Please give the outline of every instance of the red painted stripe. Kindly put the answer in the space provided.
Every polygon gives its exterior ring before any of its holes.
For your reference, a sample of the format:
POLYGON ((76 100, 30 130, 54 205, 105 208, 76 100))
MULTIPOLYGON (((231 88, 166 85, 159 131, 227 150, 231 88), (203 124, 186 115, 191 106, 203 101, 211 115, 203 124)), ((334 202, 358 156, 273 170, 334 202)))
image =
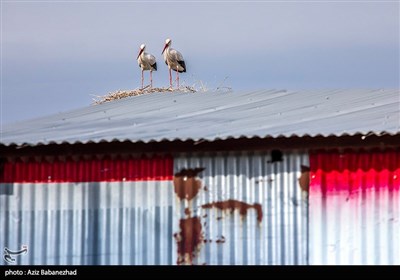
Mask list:
POLYGON ((108 158, 100 159, 87 159, 73 160, 71 157, 64 161, 56 159, 52 162, 48 162, 43 160, 39 162, 32 159, 26 162, 21 161, 4 163, 3 170, 0 175, 0 183, 41 183, 64 182, 91 182, 114 181, 161 181, 173 179, 173 161, 172 157, 160 157, 144 158, 132 158, 124 159, 120 158, 112 159, 108 158))
POLYGON ((350 193, 361 191, 364 189, 386 189, 390 191, 399 191, 400 187, 400 151, 396 150, 379 151, 347 151, 343 152, 333 151, 323 151, 310 154, 310 192, 316 192, 324 194, 333 193, 344 191, 350 193))

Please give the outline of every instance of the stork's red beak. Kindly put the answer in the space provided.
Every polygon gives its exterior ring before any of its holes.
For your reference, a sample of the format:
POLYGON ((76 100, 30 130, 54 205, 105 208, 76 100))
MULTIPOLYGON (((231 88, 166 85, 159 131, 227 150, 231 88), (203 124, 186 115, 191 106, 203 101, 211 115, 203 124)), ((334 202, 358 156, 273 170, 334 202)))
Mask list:
POLYGON ((141 54, 142 54, 143 50, 144 49, 140 49, 139 53, 137 57, 137 60, 141 54))
POLYGON ((162 52, 162 55, 168 46, 166 43, 162 52))

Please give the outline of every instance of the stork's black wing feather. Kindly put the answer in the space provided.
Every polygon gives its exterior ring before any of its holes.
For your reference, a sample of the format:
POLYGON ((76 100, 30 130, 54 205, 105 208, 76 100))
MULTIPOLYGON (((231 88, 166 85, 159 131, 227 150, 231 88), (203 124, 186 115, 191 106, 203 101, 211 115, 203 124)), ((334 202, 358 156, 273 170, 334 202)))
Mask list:
POLYGON ((183 61, 178 61, 178 64, 185 69, 183 71, 179 71, 180 73, 185 72, 186 72, 186 66, 184 61, 182 60, 183 61))

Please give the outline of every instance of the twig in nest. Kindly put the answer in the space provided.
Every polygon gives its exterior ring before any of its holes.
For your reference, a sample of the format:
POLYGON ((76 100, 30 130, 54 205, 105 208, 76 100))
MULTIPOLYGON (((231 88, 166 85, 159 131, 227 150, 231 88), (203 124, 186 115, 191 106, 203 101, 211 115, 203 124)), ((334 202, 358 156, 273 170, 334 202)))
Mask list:
POLYGON ((101 104, 107 102, 124 98, 132 96, 136 96, 153 93, 171 92, 190 93, 194 93, 198 91, 194 88, 189 86, 182 86, 178 89, 174 89, 170 87, 166 88, 150 88, 149 85, 142 89, 128 90, 120 90, 113 92, 111 92, 104 96, 102 96, 92 95, 96 97, 94 99, 93 97, 94 104, 101 104))

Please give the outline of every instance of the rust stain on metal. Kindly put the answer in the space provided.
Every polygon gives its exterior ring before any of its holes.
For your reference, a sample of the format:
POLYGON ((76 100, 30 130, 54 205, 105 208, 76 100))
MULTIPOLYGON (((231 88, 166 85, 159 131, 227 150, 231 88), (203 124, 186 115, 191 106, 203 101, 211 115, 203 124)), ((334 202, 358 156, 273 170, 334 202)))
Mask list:
POLYGON ((256 210, 257 214, 257 218, 258 222, 261 222, 263 217, 262 207, 259 203, 255 203, 251 205, 241 201, 230 199, 232 200, 213 202, 202 205, 202 208, 206 209, 213 208, 217 208, 223 210, 229 210, 232 212, 236 209, 240 210, 239 211, 240 215, 245 216, 246 216, 249 209, 253 208, 256 210))
POLYGON ((203 241, 202 227, 199 217, 193 217, 191 218, 181 219, 179 224, 180 232, 174 234, 177 244, 177 250, 178 256, 177 263, 178 265, 187 264, 193 264, 193 261, 197 256, 200 249, 200 246, 203 241))
POLYGON ((174 190, 177 196, 181 199, 185 199, 190 200, 194 198, 198 193, 201 188, 201 181, 195 177, 206 168, 199 167, 201 168, 187 169, 181 169, 179 172, 175 173, 173 181, 174 186, 174 190))
POLYGON ((221 243, 225 243, 225 237, 223 236, 221 236, 221 238, 216 240, 216 243, 219 243, 217 244, 221 243))
POLYGON ((301 165, 301 175, 299 179, 298 180, 300 187, 302 190, 308 192, 309 190, 309 184, 310 178, 309 180, 310 167, 303 165, 301 165))
POLYGON ((184 213, 186 215, 190 217, 191 216, 191 212, 189 208, 185 208, 184 213))

